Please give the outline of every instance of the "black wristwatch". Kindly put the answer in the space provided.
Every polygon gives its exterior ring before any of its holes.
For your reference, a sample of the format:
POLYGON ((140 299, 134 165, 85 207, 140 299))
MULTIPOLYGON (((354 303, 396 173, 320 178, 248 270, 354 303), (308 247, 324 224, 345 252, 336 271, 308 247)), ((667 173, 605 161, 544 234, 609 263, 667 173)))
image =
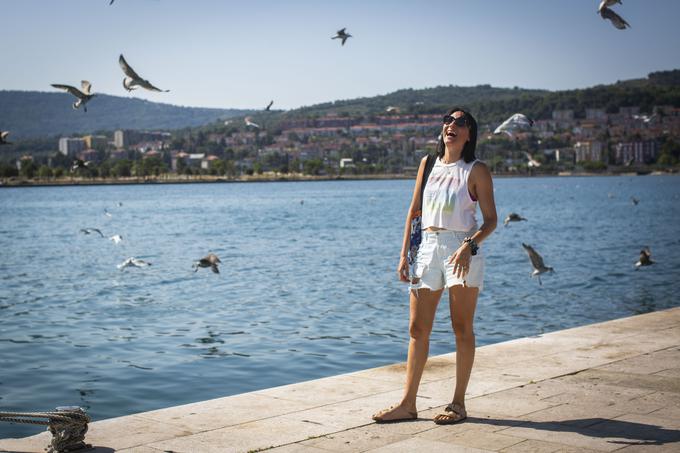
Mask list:
POLYGON ((471 249, 471 255, 473 256, 477 255, 477 254, 479 247, 477 243, 470 237, 466 237, 463 242, 469 244, 471 249))

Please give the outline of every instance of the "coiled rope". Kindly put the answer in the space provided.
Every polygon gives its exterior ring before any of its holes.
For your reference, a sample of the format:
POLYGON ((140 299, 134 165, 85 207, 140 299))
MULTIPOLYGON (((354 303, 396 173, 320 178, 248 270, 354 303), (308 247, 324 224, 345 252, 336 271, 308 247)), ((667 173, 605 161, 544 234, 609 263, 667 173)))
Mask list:
POLYGON ((39 425, 46 425, 48 430, 52 435, 52 439, 50 444, 46 450, 49 453, 62 453, 71 452, 82 449, 91 448, 91 445, 84 442, 84 438, 88 428, 88 424, 91 420, 84 410, 77 406, 67 406, 65 407, 57 407, 55 411, 39 412, 0 412, 0 421, 5 421, 13 423, 19 423, 39 425))

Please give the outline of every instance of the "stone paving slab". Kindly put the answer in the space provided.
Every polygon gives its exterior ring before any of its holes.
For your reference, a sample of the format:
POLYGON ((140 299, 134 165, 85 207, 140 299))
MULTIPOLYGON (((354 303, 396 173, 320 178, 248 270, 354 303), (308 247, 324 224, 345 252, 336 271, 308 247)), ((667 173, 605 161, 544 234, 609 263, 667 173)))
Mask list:
MULTIPOLYGON (((467 396, 468 420, 457 425, 437 426, 431 420, 451 398, 455 382, 455 353, 429 358, 418 396, 419 417, 417 421, 376 425, 370 419, 371 414, 400 400, 406 367, 403 363, 207 401, 94 422, 90 426, 86 440, 96 446, 96 453, 125 452, 148 453, 168 452, 248 452, 256 451, 316 453, 333 452, 501 451, 505 452, 680 451, 680 307, 673 309, 479 347, 467 396)), ((20 439, 0 439, 0 451, 43 452, 50 439, 47 433, 20 439)))

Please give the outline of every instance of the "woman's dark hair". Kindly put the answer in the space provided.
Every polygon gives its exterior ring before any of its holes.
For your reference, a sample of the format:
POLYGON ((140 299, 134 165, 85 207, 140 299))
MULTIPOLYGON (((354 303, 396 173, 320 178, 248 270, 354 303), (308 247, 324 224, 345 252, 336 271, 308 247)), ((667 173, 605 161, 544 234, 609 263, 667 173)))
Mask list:
MULTIPOLYGON (((467 122, 469 130, 469 141, 464 146, 462 153, 462 157, 466 163, 470 163, 476 159, 475 154, 477 139, 477 123, 474 117, 469 112, 462 108, 458 107, 454 107, 448 111, 447 115, 451 115, 458 111, 463 112, 467 122)), ((444 136, 440 136, 437 151, 437 157, 442 158, 445 152, 444 136)))

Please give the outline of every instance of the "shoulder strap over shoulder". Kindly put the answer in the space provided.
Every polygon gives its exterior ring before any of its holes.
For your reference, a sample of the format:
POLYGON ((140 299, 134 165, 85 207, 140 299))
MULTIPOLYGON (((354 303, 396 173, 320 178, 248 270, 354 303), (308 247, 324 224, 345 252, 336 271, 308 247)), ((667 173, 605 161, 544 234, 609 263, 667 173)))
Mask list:
POLYGON ((429 176, 436 161, 436 155, 428 154, 426 161, 423 177, 420 188, 420 208, 422 211, 422 203, 425 186, 426 186, 429 176))

